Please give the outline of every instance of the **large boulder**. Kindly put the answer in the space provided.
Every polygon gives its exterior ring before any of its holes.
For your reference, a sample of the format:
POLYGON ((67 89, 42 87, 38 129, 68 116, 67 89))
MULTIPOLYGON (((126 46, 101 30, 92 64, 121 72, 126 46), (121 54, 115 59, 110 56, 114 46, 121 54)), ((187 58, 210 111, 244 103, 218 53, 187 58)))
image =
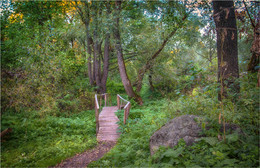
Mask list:
POLYGON ((178 144, 178 142, 181 138, 185 141, 187 145, 191 145, 195 140, 196 139, 200 137, 199 133, 203 130, 201 128, 199 125, 195 120, 196 118, 199 119, 199 117, 194 115, 182 115, 184 116, 177 117, 173 119, 153 134, 150 139, 150 151, 152 156, 157 149, 161 146, 169 147, 173 147, 178 144))

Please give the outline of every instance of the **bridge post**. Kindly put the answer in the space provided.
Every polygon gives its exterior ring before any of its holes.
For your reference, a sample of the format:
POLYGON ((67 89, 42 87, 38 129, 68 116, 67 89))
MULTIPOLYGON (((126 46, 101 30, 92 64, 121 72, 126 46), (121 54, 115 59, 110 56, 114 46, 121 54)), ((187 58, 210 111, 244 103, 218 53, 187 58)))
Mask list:
POLYGON ((97 95, 95 95, 95 111, 96 125, 96 136, 98 134, 99 130, 99 108, 97 95))
POLYGON ((117 106, 120 111, 120 99, 118 95, 117 96, 117 106))
POLYGON ((124 124, 126 124, 126 121, 128 118, 131 106, 131 105, 130 101, 126 106, 126 108, 124 110, 124 124))
POLYGON ((105 93, 104 97, 105 95, 105 106, 106 108, 107 98, 107 94, 105 93))

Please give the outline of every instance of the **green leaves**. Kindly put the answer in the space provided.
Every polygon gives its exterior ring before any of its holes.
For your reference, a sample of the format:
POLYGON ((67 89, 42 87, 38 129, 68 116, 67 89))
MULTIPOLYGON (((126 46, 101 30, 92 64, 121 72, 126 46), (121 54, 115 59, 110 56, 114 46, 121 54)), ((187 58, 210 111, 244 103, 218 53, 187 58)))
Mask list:
POLYGON ((161 155, 161 158, 166 157, 175 158, 179 157, 182 153, 184 149, 185 148, 180 147, 180 148, 175 149, 177 150, 171 149, 169 149, 161 155))
POLYGON ((203 140, 207 143, 212 146, 214 146, 219 142, 217 138, 218 137, 203 137, 198 139, 195 141, 199 141, 203 140))
POLYGON ((2 128, 8 127, 13 128, 13 131, 7 139, 1 145, 1 166, 6 167, 47 167, 55 165, 66 158, 93 147, 96 145, 96 140, 95 123, 92 119, 95 113, 92 111, 85 111, 73 115, 68 118, 62 117, 46 117, 45 119, 37 117, 36 112, 13 114, 3 114, 1 119, 6 122, 1 123, 2 128))
POLYGON ((239 137, 238 133, 233 133, 235 134, 230 134, 226 136, 226 141, 227 139, 228 143, 232 143, 235 142, 239 140, 239 137))

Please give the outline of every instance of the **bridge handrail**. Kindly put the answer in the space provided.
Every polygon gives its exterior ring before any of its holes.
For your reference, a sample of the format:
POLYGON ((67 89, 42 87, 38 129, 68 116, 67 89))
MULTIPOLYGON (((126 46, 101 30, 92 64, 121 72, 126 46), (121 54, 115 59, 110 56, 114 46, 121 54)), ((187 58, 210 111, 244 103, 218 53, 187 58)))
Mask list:
MULTIPOLYGON (((105 106, 107 106, 107 101, 109 104, 108 97, 109 99, 109 94, 107 93, 103 93, 105 94, 95 94, 95 110, 96 126, 96 133, 98 133, 99 127, 99 114, 100 110, 99 112, 101 105, 102 107, 102 100, 104 96, 105 106), (100 103, 98 100, 98 96, 100 96, 100 103)), ((110 100, 110 104, 112 104, 111 99, 110 100)))
POLYGON ((123 98, 118 94, 117 95, 117 105, 118 109, 121 109, 122 101, 120 101, 120 99, 124 101, 125 103, 126 101, 126 103, 123 108, 124 110, 124 124, 126 124, 126 119, 127 121, 130 111, 131 105, 130 101, 128 101, 123 98))
POLYGON ((95 111, 96 125, 96 134, 98 134, 99 126, 99 105, 98 101, 97 94, 95 94, 95 111))

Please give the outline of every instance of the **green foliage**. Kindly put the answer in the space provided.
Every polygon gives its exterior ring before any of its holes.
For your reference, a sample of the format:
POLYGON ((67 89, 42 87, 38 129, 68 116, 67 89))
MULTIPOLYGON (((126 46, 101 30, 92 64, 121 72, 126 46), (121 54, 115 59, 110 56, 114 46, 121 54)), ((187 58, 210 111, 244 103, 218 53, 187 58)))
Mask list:
POLYGON ((234 167, 238 166, 247 167, 254 167, 258 165, 258 153, 257 146, 252 144, 253 145, 247 146, 253 142, 249 141, 246 143, 242 140, 244 136, 240 136, 237 133, 226 135, 226 142, 220 141, 215 137, 204 137, 197 140, 197 143, 191 146, 186 146, 185 141, 181 140, 179 141, 178 145, 173 148, 162 148, 152 157, 156 168, 162 165, 167 165, 181 167, 234 167), (244 157, 248 155, 250 157, 244 157))
POLYGON ((176 101, 166 100, 165 99, 147 102, 141 107, 136 107, 130 110, 129 118, 125 126, 122 121, 123 117, 123 109, 118 112, 121 136, 116 146, 100 160, 90 164, 89 167, 179 167, 253 167, 258 166, 259 162, 258 148, 259 144, 258 138, 259 130, 258 124, 259 124, 257 108, 258 106, 258 98, 254 99, 256 91, 255 86, 249 87, 242 82, 241 85, 241 97, 237 103, 226 99, 224 102, 224 115, 226 123, 236 123, 243 132, 231 132, 227 130, 225 134, 217 120, 220 110, 220 103, 217 99, 217 92, 215 84, 209 85, 195 94, 181 96, 176 101), (192 146, 187 146, 183 140, 180 140, 178 145, 173 148, 168 148, 162 147, 151 157, 150 155, 149 142, 151 135, 169 120, 175 117, 186 114, 190 114, 202 116, 208 119, 197 121, 203 129, 202 133, 203 137, 198 139, 192 146))
POLYGON ((83 111, 80 113, 72 115, 68 118, 62 117, 55 117, 49 116, 43 119, 39 116, 37 112, 12 113, 2 115, 1 122, 1 130, 8 128, 12 128, 13 132, 6 136, 1 143, 1 167, 46 167, 53 166, 65 159, 69 157, 93 147, 96 145, 96 139, 94 115, 94 111, 83 111))
MULTIPOLYGON (((154 102, 150 102, 149 105, 151 106, 146 106, 139 109, 131 109, 129 117, 125 126, 120 119, 120 131, 123 133, 118 141, 117 146, 110 151, 106 156, 97 162, 89 164, 90 167, 97 167, 95 166, 101 167, 105 166, 110 167, 110 166, 117 167, 131 166, 136 167, 146 167, 150 165, 146 162, 150 155, 149 148, 149 140, 154 131, 161 127, 166 121, 166 114, 161 112, 161 110, 166 108, 164 105, 164 101, 158 101, 154 102), (158 103, 159 105, 154 105, 158 103)), ((119 113, 119 118, 123 118, 123 112, 122 109, 119 113)))
POLYGON ((125 90, 123 85, 122 82, 118 83, 118 82, 112 80, 108 80, 107 83, 107 93, 114 94, 114 95, 119 94, 125 93, 125 90))
MULTIPOLYGON (((245 71, 249 60, 253 29, 250 26, 248 17, 241 12, 238 16, 240 20, 238 27, 240 31, 239 49, 240 71, 240 94, 229 94, 232 99, 224 99, 222 103, 217 100, 217 95, 219 91, 217 80, 216 38, 214 34, 214 26, 209 18, 210 9, 206 1, 198 4, 198 8, 203 11, 202 18, 191 12, 184 23, 183 16, 194 9, 193 2, 169 1, 123 1, 122 6, 121 38, 127 73, 133 84, 138 74, 138 70, 146 64, 168 36, 174 29, 178 28, 174 35, 167 43, 156 59, 151 62, 152 67, 148 70, 143 82, 143 87, 140 93, 145 103, 141 108, 132 99, 130 114, 126 124, 123 124, 123 110, 118 111, 121 136, 116 146, 102 159, 89 165, 99 167, 229 167, 255 167, 259 165, 259 89, 256 85, 257 73, 249 74, 245 71), (149 147, 149 140, 152 134, 168 121, 173 118, 185 114, 190 114, 202 116, 208 120, 199 121, 203 129, 202 136, 193 146, 187 146, 182 139, 173 149, 161 147, 151 158, 149 147), (237 124, 241 129, 243 133, 232 133, 228 132, 224 135, 217 121, 220 111, 228 124, 237 124), (187 9, 184 4, 193 6, 187 9), (152 80, 154 91, 150 85, 152 80), (205 129, 210 125, 212 129, 205 129), (151 78, 147 76, 148 72, 151 78)), ((1 145, 1 167, 46 167, 55 165, 63 159, 93 147, 96 143, 95 136, 94 111, 81 112, 95 107, 93 101, 95 87, 90 85, 87 75, 87 61, 86 32, 85 25, 80 22, 80 16, 76 14, 77 9, 64 2, 44 1, 35 1, 23 2, 15 1, 1 11, 1 106, 1 131, 9 127, 13 128, 13 132, 5 137, 1 145)), ((97 31, 97 39, 101 44, 101 56, 104 44, 102 41, 114 20, 105 11, 107 3, 99 2, 93 3, 89 1, 90 11, 90 32, 97 31), (98 23, 97 29, 92 22, 98 23)), ((110 46, 111 52, 109 78, 107 82, 107 92, 111 94, 113 106, 116 104, 116 93, 127 99, 124 87, 121 81, 117 66, 115 43, 111 35, 110 46)), ((252 15, 258 12, 253 7, 256 3, 248 6, 252 15)), ((114 2, 110 3, 113 13, 114 2)), ((78 4, 84 7, 84 2, 78 4)))

